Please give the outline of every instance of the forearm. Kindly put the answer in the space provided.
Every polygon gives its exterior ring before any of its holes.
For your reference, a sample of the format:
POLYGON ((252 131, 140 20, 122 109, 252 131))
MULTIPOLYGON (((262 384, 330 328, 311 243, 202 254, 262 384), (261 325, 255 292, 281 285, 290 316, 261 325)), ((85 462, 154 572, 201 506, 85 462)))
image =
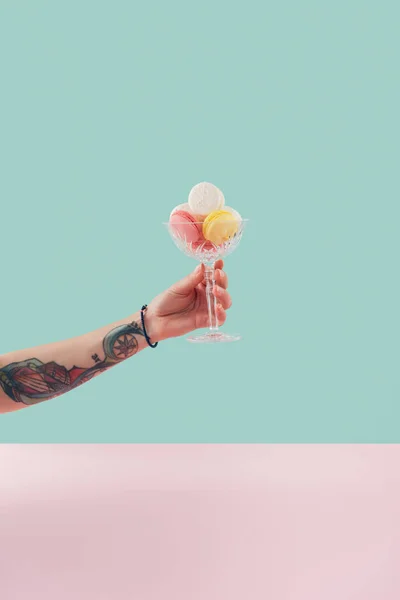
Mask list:
MULTIPOLYGON (((134 355, 147 346, 141 325, 140 312, 132 316, 78 337, 30 349, 13 352, 0 356, 0 413, 9 412, 59 396, 75 388, 119 363, 134 355)), ((146 323, 146 328, 151 336, 150 325, 146 323)))

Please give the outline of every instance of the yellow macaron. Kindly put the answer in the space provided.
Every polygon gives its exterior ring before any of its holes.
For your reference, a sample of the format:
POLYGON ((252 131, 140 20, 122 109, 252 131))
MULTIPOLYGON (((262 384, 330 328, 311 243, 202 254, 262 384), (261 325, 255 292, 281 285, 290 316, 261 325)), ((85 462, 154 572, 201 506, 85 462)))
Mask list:
POLYGON ((227 211, 222 210, 218 210, 210 213, 205 219, 203 223, 203 235, 205 239, 216 245, 219 245, 233 237, 238 232, 239 223, 233 214, 227 211))

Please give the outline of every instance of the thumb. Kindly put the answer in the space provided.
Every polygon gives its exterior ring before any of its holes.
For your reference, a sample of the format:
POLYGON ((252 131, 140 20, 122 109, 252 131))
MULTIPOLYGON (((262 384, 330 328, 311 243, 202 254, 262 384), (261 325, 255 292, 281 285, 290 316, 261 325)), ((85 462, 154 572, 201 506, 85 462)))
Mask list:
POLYGON ((182 294, 183 295, 188 294, 198 285, 203 281, 204 277, 204 264, 199 264, 194 271, 178 282, 172 286, 172 291, 178 294, 182 294))

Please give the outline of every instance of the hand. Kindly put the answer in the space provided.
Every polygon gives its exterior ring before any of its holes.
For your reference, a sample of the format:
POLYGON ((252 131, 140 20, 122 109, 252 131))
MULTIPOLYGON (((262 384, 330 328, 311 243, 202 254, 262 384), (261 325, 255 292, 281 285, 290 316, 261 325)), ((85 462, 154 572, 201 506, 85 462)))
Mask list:
MULTIPOLYGON (((208 315, 204 266, 200 264, 192 273, 179 282, 175 284, 154 299, 148 307, 146 315, 146 328, 152 342, 160 341, 168 338, 180 336, 199 328, 204 328, 208 326, 208 315)), ((223 270, 223 260, 218 260, 215 266, 215 284, 213 291, 217 301, 217 307, 216 316, 220 326, 226 321, 226 311, 232 304, 230 295, 227 290, 228 284, 228 278, 223 270)))

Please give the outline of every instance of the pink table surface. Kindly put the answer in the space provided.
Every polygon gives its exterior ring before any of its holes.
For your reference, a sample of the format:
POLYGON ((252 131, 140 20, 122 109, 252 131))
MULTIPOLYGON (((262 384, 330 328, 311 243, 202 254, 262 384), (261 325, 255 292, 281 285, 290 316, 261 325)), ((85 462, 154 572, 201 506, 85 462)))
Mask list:
POLYGON ((397 600, 400 596, 400 446, 183 445, 179 446, 0 445, 0 599, 165 600, 267 600, 397 600))

